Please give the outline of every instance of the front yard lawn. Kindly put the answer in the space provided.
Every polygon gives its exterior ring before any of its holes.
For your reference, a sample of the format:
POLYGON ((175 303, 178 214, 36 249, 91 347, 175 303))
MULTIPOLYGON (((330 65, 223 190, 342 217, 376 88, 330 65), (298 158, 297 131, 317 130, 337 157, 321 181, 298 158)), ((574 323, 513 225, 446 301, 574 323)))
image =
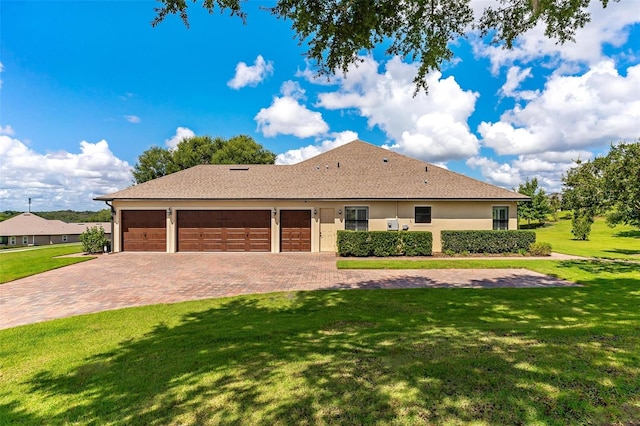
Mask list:
POLYGON ((74 244, 74 245, 34 247, 26 250, 9 251, 0 253, 0 284, 36 274, 94 258, 89 256, 61 258, 56 257, 83 252, 81 244, 74 244))
MULTIPOLYGON (((588 261, 499 261, 484 261, 485 267, 507 262, 511 268, 521 265, 583 283, 584 287, 532 289, 437 289, 324 291, 269 294, 134 308, 64 319, 0 331, 0 424, 153 424, 161 425, 230 424, 370 424, 393 425, 438 424, 462 425, 517 424, 637 424, 640 414, 640 265, 635 263, 588 261)), ((455 267, 475 267, 474 261, 448 261, 455 267)))

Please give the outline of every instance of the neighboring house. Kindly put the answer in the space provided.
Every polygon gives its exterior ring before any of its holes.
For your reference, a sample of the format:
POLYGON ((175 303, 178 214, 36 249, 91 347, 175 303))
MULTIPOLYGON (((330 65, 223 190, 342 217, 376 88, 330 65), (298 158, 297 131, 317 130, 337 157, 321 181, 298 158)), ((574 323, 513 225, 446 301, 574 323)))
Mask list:
POLYGON ((4 221, 0 222, 0 244, 8 246, 43 245, 78 242, 80 234, 84 232, 87 228, 94 226, 99 226, 103 227, 108 237, 110 237, 111 231, 111 223, 68 223, 58 220, 48 220, 40 217, 32 213, 23 213, 4 221))
POLYGON ((441 251, 440 230, 517 229, 517 201, 528 200, 526 196, 360 141, 354 141, 294 165, 200 165, 96 198, 114 206, 113 251, 158 251, 165 252, 190 251, 335 252, 337 230, 374 230, 396 232, 429 231, 433 233, 434 251, 441 251))

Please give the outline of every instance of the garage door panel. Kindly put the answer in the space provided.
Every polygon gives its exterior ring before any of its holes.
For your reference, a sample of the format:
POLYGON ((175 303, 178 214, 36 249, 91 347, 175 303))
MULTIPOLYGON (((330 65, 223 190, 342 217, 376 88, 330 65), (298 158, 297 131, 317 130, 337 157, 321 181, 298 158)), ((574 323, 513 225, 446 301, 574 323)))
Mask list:
POLYGON ((214 210, 210 211, 178 211, 178 251, 271 251, 271 234, 270 227, 271 215, 270 211, 214 210), (193 243, 192 239, 198 239, 198 244, 193 243))
POLYGON ((281 213, 281 252, 298 252, 311 251, 311 212, 308 210, 283 210, 281 213))
POLYGON ((164 210, 122 210, 121 215, 122 241, 122 251, 166 251, 166 219, 164 210))

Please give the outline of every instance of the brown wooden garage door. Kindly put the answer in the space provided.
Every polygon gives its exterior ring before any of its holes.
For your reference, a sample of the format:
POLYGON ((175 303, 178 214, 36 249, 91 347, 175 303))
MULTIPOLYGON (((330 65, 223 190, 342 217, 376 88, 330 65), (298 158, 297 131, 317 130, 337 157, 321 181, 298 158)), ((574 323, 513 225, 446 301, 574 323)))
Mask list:
POLYGON ((122 251, 166 251, 166 212, 163 210, 122 210, 121 215, 122 239, 122 251))
POLYGON ((307 252, 311 251, 311 212, 308 210, 281 210, 280 215, 281 225, 280 223, 281 234, 280 239, 282 252, 307 252))
POLYGON ((254 211, 236 210, 202 210, 194 211, 180 210, 177 217, 178 233, 178 251, 238 252, 271 252, 271 212, 267 210, 254 211))

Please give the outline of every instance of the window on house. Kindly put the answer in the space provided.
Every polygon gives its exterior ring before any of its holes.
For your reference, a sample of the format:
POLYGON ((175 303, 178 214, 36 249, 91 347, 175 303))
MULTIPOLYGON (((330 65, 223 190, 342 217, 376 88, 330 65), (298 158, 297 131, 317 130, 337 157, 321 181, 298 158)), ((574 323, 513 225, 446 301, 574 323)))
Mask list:
POLYGON ((23 236, 22 239, 22 243, 23 245, 27 245, 28 243, 28 236, 23 236))
POLYGON ((431 223, 431 207, 415 207, 415 223, 431 223))
POLYGON ((16 237, 10 237, 9 240, 9 245, 16 245, 16 237))
POLYGON ((68 239, 67 235, 63 235, 62 238, 62 242, 67 242, 68 240, 68 239))
POLYGON ((345 230, 364 231, 368 231, 368 207, 345 207, 345 230))
POLYGON ((509 215, 508 211, 508 207, 504 207, 500 206, 501 207, 493 207, 493 230, 508 230, 509 215))

